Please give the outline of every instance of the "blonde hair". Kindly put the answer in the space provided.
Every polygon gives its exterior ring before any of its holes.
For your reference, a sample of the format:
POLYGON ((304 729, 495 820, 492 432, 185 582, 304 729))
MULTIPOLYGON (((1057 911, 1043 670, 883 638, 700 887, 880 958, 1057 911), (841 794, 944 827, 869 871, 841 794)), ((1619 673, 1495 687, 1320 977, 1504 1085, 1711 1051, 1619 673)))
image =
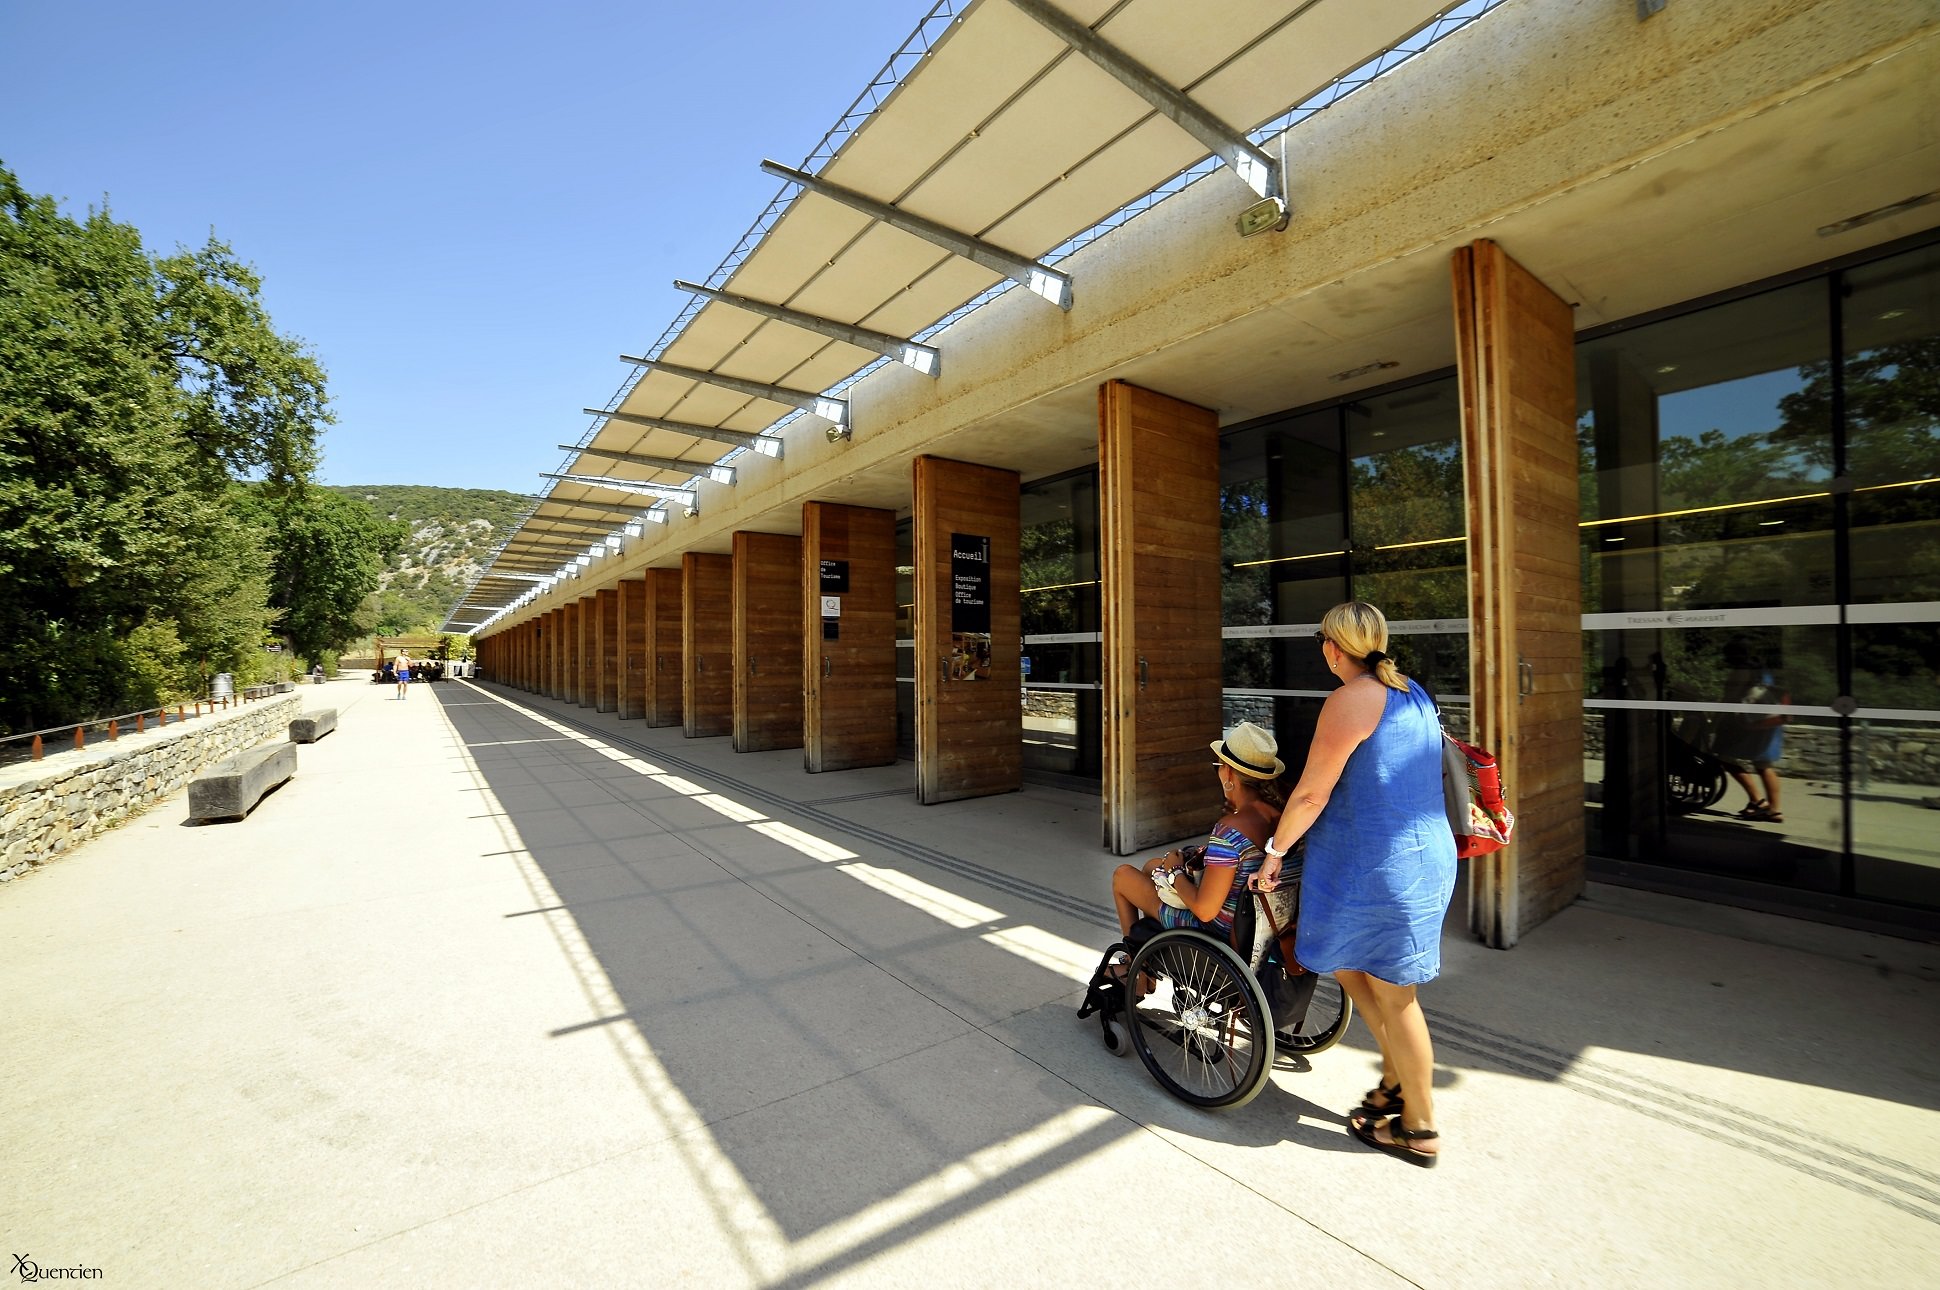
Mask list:
POLYGON ((1377 607, 1361 600, 1338 604, 1322 616, 1320 627, 1323 635, 1351 658, 1364 662, 1370 654, 1381 653, 1372 671, 1378 681, 1393 690, 1407 691, 1408 679, 1385 654, 1388 643, 1388 626, 1385 617, 1377 607))

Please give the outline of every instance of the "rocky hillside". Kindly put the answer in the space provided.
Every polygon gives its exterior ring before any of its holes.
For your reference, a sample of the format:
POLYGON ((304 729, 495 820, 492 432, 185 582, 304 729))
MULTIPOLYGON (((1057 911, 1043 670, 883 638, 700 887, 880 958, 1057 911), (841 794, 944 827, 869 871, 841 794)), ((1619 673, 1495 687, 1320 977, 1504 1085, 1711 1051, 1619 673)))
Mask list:
POLYGON ((409 485, 344 485, 333 490, 369 505, 380 516, 407 528, 402 547, 381 576, 378 597, 378 633, 392 635, 438 628, 483 566, 484 561, 529 504, 522 495, 504 491, 409 485))

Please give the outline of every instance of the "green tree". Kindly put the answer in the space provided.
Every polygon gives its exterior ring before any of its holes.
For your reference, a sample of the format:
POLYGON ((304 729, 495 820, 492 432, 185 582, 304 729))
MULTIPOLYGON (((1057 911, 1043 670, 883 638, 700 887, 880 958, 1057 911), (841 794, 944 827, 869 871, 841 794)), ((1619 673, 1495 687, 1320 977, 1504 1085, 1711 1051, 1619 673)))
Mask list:
POLYGON ((375 618, 364 609, 367 599, 376 589, 387 561, 396 553, 405 535, 404 526, 379 519, 368 508, 335 491, 300 486, 277 490, 259 487, 238 487, 239 506, 266 535, 273 553, 269 603, 281 613, 280 629, 306 668, 376 627, 375 618))
POLYGON ((257 471, 271 488, 289 488, 309 470, 325 413, 321 370, 293 342, 272 332, 257 296, 257 279, 220 244, 156 261, 144 251, 137 231, 97 210, 80 222, 62 215, 51 198, 30 194, 0 167, 0 583, 0 732, 58 724, 179 696, 216 671, 245 672, 275 614, 268 601, 270 561, 258 531, 224 502, 232 472, 257 471))

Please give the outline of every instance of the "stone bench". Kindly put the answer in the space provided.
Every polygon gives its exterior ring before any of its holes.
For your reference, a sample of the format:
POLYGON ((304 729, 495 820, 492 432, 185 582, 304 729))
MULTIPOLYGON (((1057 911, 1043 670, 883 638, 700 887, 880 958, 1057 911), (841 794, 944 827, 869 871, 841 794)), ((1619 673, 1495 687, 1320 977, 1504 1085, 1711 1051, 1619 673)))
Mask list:
POLYGON ((272 743, 242 752, 208 767, 190 781, 188 799, 189 818, 199 820, 243 818, 267 792, 293 776, 298 765, 295 745, 288 743, 272 743))
POLYGON ((337 712, 333 707, 311 711, 289 723, 289 739, 293 744, 312 744, 337 727, 337 712))

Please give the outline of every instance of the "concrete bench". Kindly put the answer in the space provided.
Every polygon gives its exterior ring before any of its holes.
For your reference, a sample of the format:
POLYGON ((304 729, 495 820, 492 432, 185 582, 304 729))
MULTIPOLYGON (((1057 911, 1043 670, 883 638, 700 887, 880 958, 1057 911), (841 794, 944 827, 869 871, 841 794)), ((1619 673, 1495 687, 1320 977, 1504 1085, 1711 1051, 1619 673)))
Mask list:
POLYGON ((264 745, 245 751, 208 767, 189 783, 189 818, 202 820, 244 817, 267 792, 293 776, 297 766, 296 747, 288 742, 264 745))
POLYGON ((292 743, 312 744, 337 727, 337 712, 333 707, 311 711, 289 723, 289 738, 292 743))

